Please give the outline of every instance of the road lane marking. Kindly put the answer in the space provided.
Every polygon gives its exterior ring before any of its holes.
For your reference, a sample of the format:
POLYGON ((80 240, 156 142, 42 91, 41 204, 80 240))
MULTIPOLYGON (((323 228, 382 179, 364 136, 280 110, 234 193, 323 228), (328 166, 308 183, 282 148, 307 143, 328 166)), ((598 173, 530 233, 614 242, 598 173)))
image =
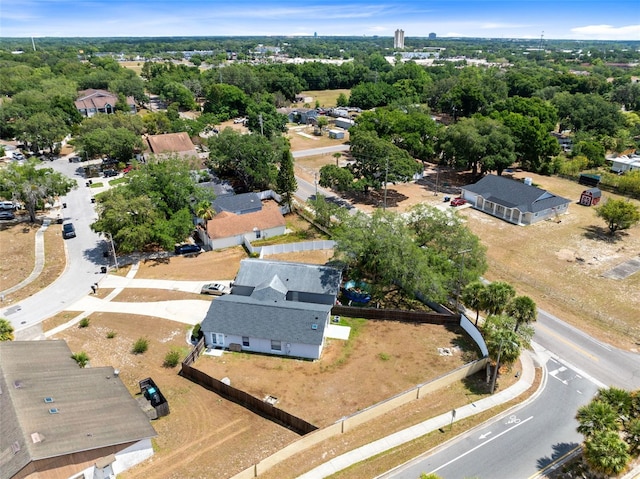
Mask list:
POLYGON ((560 465, 565 461, 578 450, 582 447, 577 445, 576 447, 557 459, 546 466, 538 472, 529 477, 528 479, 534 479, 542 477, 546 475, 546 473, 560 465))
POLYGON ((480 448, 494 440, 518 427, 524 424, 534 418, 531 415, 530 417, 520 422, 491 438, 471 449, 442 465, 429 473, 433 474, 456 461, 480 448))
POLYGON ((563 337, 544 325, 538 324, 535 328, 541 328, 549 334, 553 336, 560 341, 567 345, 596 362, 599 362, 599 358, 589 353, 582 348, 578 346, 574 343, 564 338, 563 337))

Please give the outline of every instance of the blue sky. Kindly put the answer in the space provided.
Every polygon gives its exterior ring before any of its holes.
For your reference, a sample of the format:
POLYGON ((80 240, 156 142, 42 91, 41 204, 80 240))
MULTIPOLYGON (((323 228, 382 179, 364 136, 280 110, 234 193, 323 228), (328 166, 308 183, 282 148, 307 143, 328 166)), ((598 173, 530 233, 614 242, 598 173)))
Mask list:
POLYGON ((292 36, 317 34, 321 36, 392 36, 395 29, 402 28, 406 37, 424 37, 433 31, 439 37, 529 38, 592 40, 640 40, 640 0, 496 0, 492 1, 472 0, 264 0, 0 0, 0 37, 51 37, 186 36, 244 36, 265 35, 292 36))

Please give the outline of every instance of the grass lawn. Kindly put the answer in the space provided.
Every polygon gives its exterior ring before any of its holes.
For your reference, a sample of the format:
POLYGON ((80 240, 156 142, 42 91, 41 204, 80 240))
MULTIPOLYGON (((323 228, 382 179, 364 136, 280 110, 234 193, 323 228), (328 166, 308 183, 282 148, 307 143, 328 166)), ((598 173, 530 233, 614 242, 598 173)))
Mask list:
POLYGON ((335 107, 337 100, 338 96, 342 93, 349 98, 350 94, 350 89, 339 89, 337 90, 304 91, 300 93, 300 96, 307 97, 312 97, 313 101, 310 103, 310 107, 314 108, 317 101, 321 107, 327 107, 325 108, 335 107))

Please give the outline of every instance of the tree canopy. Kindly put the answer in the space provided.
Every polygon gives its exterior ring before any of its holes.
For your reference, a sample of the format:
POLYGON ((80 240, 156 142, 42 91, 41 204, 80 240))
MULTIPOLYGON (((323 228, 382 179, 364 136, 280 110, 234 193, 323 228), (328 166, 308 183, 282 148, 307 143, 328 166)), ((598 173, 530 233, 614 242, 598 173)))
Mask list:
POLYGON ((132 171, 128 176, 128 182, 97 195, 98 220, 91 225, 95 232, 111 234, 117 250, 123 254, 158 247, 168 250, 173 249, 174 244, 181 242, 193 231, 193 208, 204 200, 213 197, 205 190, 197 187, 187 165, 183 160, 174 157, 163 160, 151 160, 132 171))
POLYGON ((610 234, 613 235, 618 231, 628 229, 640 222, 640 211, 638 207, 629 201, 614 199, 608 199, 604 204, 596 208, 596 215, 601 218, 607 223, 610 234))
POLYGON ((78 186, 75 181, 50 168, 42 168, 37 160, 32 159, 20 164, 12 161, 7 168, 0 170, 0 197, 23 202, 29 214, 31 223, 36 221, 36 211, 43 208, 45 202, 53 204, 57 197, 65 195, 78 186))

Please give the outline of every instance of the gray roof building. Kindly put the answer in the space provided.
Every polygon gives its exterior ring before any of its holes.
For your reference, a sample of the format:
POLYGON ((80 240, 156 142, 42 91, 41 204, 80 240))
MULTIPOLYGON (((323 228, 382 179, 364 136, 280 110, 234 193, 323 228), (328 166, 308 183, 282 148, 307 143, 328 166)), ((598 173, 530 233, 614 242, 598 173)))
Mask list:
POLYGON ((114 454, 133 443, 156 436, 156 433, 145 414, 111 367, 81 369, 71 357, 71 352, 65 341, 41 341, 14 341, 0 342, 0 408, 2 415, 0 426, 0 467, 2 477, 25 476, 24 469, 43 473, 51 459, 55 458, 55 467, 76 466, 84 460, 90 462, 109 454, 114 454))
POLYGON ((232 287, 231 294, 217 298, 213 301, 201 326, 207 345, 229 348, 233 344, 241 345, 242 349, 269 354, 282 354, 313 359, 319 358, 323 347, 331 309, 335 303, 341 281, 341 272, 334 268, 316 265, 251 259, 246 259, 241 262, 240 268, 232 287))
POLYGON ((510 222, 518 224, 530 224, 552 216, 566 212, 571 201, 547 191, 531 185, 529 181, 525 183, 505 177, 493 175, 487 175, 474 184, 462 187, 462 197, 471 203, 473 207, 510 222))
POLYGON ((216 212, 219 213, 224 211, 239 215, 249 213, 260 211, 262 208, 262 203, 260 197, 257 193, 243 193, 245 194, 231 195, 227 195, 218 197, 213 201, 212 205, 216 212))

